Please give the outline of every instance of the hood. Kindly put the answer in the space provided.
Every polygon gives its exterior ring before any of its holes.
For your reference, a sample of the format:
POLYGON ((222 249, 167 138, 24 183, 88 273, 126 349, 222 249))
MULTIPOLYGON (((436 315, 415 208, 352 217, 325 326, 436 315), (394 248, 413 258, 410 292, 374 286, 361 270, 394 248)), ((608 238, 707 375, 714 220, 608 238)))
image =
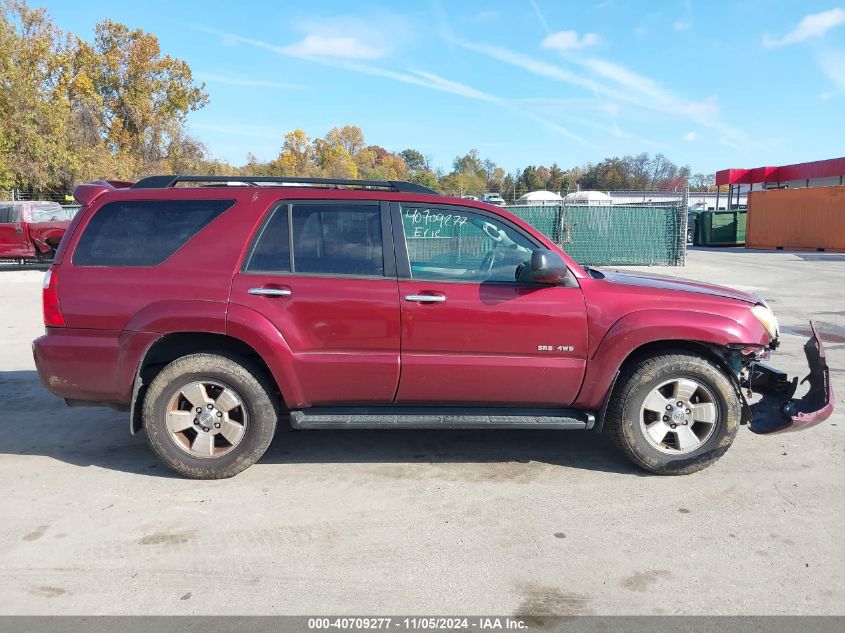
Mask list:
POLYGON ((623 273, 615 271, 601 271, 606 281, 613 283, 659 289, 668 290, 691 292, 747 302, 753 304, 762 303, 761 299, 756 295, 724 286, 666 276, 641 273, 623 273))

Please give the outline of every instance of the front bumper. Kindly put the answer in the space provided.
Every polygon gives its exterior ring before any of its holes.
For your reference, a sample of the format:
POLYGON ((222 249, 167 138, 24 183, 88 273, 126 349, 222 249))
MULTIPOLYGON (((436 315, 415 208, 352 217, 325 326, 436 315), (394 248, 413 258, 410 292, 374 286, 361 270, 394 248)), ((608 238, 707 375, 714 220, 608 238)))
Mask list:
POLYGON ((762 394, 763 398, 750 406, 752 416, 749 426, 750 430, 758 434, 770 434, 802 430, 816 425, 827 419, 833 411, 835 400, 825 356, 825 350, 813 323, 811 322, 812 335, 803 346, 809 367, 809 373, 800 383, 809 382, 809 388, 806 394, 798 399, 793 398, 799 384, 798 377, 789 379, 785 373, 761 363, 756 364, 752 367, 748 382, 748 386, 751 390, 762 394))

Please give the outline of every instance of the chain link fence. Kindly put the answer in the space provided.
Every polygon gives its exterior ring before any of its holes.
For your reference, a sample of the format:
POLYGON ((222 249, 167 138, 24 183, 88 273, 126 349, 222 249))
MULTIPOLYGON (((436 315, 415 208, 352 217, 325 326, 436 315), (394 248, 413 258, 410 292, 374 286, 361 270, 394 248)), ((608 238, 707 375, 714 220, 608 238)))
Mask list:
POLYGON ((510 205, 508 210, 551 238, 581 265, 659 265, 684 266, 686 253, 687 211, 684 205, 662 206, 628 205, 622 206, 574 206, 549 204, 541 206, 510 205))
POLYGON ((75 210, 80 207, 79 203, 74 199, 71 193, 60 191, 32 191, 10 190, 0 190, 0 202, 11 201, 42 201, 57 202, 64 208, 71 210, 75 210))

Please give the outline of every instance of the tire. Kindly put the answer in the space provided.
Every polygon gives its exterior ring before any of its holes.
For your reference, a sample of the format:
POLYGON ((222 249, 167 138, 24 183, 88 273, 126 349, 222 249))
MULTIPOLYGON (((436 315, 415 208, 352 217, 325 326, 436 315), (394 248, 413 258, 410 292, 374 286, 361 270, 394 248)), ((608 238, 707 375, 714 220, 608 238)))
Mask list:
POLYGON ((232 477, 249 467, 262 457, 273 439, 279 416, 279 406, 275 388, 264 372, 248 360, 235 355, 200 353, 181 357, 167 365, 150 383, 143 403, 142 418, 148 442, 153 451, 169 468, 186 477, 196 479, 216 479, 232 477))
POLYGON ((738 430, 741 408, 735 386, 718 365, 705 357, 689 352, 680 351, 645 357, 622 373, 611 397, 606 416, 605 427, 624 454, 639 467, 658 475, 685 475, 704 469, 722 456, 732 444, 738 430), (683 407, 675 406, 680 402, 684 403, 683 407), (692 392, 692 385, 699 386, 692 392))

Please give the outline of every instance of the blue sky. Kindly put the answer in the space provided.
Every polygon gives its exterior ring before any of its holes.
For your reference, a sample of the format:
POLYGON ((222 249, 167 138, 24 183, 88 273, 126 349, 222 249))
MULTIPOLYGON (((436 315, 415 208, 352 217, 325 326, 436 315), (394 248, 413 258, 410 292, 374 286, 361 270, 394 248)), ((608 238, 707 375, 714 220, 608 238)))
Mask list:
POLYGON ((277 156, 284 132, 300 127, 313 136, 323 136, 331 127, 348 123, 361 126, 368 142, 396 152, 411 146, 431 156, 435 165, 448 168, 455 156, 473 148, 510 170, 530 164, 570 166, 626 153, 661 152, 696 171, 781 164, 842 156, 845 146, 845 2, 780 0, 554 1, 550 0, 377 2, 310 1, 240 2, 56 0, 43 3, 61 28, 91 39, 95 23, 108 17, 157 34, 163 51, 186 60, 210 93, 210 105, 189 117, 189 128, 216 156, 241 165, 250 150, 263 160, 277 156))

